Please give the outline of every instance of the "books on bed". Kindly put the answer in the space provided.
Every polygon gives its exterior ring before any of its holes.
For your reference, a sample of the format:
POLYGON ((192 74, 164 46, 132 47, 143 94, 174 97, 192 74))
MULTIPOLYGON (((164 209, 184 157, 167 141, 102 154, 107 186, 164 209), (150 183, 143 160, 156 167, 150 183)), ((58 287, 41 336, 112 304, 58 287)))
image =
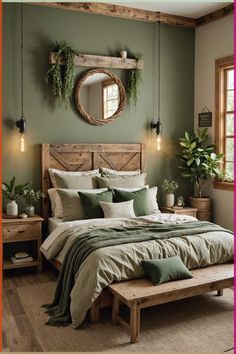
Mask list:
POLYGON ((14 264, 25 263, 34 261, 33 260, 33 258, 29 253, 25 252, 19 252, 15 254, 15 255, 11 257, 11 262, 14 264))

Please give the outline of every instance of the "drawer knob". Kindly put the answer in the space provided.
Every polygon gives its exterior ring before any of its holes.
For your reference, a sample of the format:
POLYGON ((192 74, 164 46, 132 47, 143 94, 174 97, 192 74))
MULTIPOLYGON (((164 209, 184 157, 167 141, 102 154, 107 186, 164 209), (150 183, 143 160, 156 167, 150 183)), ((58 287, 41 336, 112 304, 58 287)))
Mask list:
POLYGON ((26 231, 22 230, 19 230, 18 233, 24 233, 26 231))

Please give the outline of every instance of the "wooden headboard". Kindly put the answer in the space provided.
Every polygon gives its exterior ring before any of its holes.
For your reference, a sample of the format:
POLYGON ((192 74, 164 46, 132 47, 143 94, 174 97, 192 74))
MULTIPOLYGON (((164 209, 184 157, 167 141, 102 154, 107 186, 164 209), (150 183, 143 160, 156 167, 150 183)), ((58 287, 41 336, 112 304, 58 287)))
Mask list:
POLYGON ((51 187, 51 183, 48 171, 48 168, 54 168, 66 171, 82 171, 96 169, 101 167, 105 167, 117 170, 133 170, 140 169, 143 173, 145 170, 145 148, 144 144, 42 144, 42 190, 45 195, 45 199, 43 201, 43 209, 42 207, 43 217, 47 220, 51 215, 50 203, 47 191, 51 187))

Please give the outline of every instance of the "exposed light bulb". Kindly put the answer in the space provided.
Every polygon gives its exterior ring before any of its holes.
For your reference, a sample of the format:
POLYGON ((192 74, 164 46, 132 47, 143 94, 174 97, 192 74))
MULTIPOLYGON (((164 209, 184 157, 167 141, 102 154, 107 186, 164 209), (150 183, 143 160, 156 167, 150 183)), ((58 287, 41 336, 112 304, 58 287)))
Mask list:
POLYGON ((157 141, 156 139, 157 145, 157 151, 161 151, 162 149, 162 141, 160 133, 158 136, 157 134, 157 141))
POLYGON ((25 152, 27 150, 26 147, 25 135, 24 133, 20 133, 20 140, 19 142, 20 152, 25 152))

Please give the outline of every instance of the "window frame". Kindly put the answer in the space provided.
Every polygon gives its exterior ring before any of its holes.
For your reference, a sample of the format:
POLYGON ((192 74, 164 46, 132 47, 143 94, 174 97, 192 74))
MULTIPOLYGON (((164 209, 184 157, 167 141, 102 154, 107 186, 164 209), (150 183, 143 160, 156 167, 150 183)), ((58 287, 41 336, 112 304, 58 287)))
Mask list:
MULTIPOLYGON (((233 55, 222 58, 216 59, 215 64, 215 136, 216 152, 225 154, 226 144, 226 128, 225 130, 226 122, 226 109, 225 111, 227 96, 227 90, 225 90, 225 82, 228 69, 233 68, 234 70, 234 56, 233 55)), ((234 181, 230 182, 225 180, 225 182, 216 180, 214 182, 214 188, 227 190, 234 191, 234 181)), ((225 163, 225 157, 224 159, 224 165, 225 163)))
MULTIPOLYGON (((109 118, 105 118, 105 109, 104 104, 105 106, 104 97, 104 90, 107 89, 108 86, 111 86, 117 84, 111 79, 107 79, 109 80, 104 80, 102 83, 102 109, 103 119, 105 120, 110 118, 108 117, 109 118)), ((118 106, 119 108, 119 88, 118 91, 118 98, 117 96, 118 106)), ((115 99, 110 100, 106 100, 108 101, 106 102, 114 100, 112 101, 114 101, 117 99, 115 99)), ((112 113, 114 114, 112 116, 114 115, 117 110, 116 111, 112 113)))

